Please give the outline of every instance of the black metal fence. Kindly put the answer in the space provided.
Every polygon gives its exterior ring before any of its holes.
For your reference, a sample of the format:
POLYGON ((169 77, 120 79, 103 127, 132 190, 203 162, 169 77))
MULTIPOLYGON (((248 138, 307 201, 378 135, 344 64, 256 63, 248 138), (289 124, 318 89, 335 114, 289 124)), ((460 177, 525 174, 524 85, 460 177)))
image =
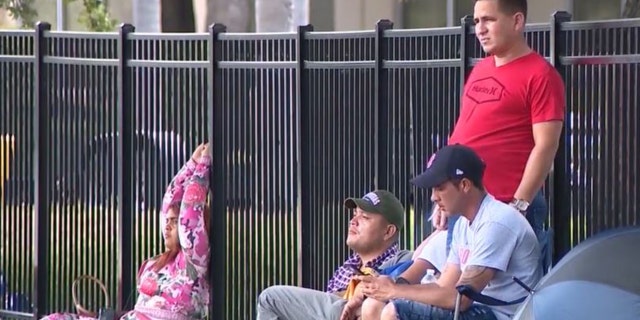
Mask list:
MULTIPOLYGON (((360 195, 376 187, 392 189, 407 206, 407 225, 400 242, 413 249, 431 228, 424 218, 429 195, 410 186, 408 180, 422 169, 425 157, 445 143, 458 113, 459 98, 465 75, 483 54, 473 34, 472 21, 466 18, 460 28, 393 30, 391 21, 380 21, 373 31, 345 32, 313 32, 311 27, 301 27, 297 33, 255 34, 227 34, 223 25, 213 25, 209 34, 137 34, 130 25, 123 25, 119 33, 92 34, 49 31, 48 24, 39 24, 35 31, 0 31, 0 184, 1 192, 0 249, 0 310, 1 318, 25 318, 57 311, 74 311, 71 299, 71 281, 82 273, 102 278, 118 307, 131 307, 135 301, 135 273, 141 261, 162 251, 157 212, 165 186, 198 143, 207 139, 213 144, 214 168, 212 175, 212 319, 252 319, 256 298, 262 289, 273 284, 290 284, 322 289, 330 275, 349 253, 344 244, 348 217, 341 205, 345 196, 360 195)), ((567 14, 557 13, 549 24, 528 25, 527 37, 532 46, 550 59, 562 74, 567 86, 567 120, 561 148, 545 190, 552 207, 550 223, 556 230, 555 249, 558 258, 583 239, 604 229, 637 224, 640 217, 638 178, 639 146, 640 19, 593 22, 569 22, 567 14)), ((96 287, 80 287, 82 303, 94 309, 104 303, 96 287)))

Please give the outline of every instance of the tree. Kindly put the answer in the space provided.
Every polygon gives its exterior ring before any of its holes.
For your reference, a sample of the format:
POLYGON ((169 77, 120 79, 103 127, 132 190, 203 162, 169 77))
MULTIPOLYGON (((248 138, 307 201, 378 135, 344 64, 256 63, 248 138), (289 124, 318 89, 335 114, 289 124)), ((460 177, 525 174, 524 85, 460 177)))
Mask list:
MULTIPOLYGON (((84 11, 80 14, 78 21, 85 25, 88 30, 97 32, 114 31, 117 22, 110 17, 102 0, 83 0, 84 11)), ((29 29, 34 28, 37 18, 37 12, 33 6, 34 0, 0 0, 0 9, 4 9, 8 11, 12 19, 20 21, 21 28, 29 29)), ((66 4, 77 0, 65 0, 66 4)))
POLYGON ((12 19, 20 21, 22 28, 34 28, 37 17, 37 12, 33 8, 33 4, 34 0, 0 0, 0 9, 6 9, 12 19))
MULTIPOLYGON (((107 32, 114 31, 117 24, 116 20, 112 19, 109 14, 103 1, 101 0, 83 0, 84 10, 80 15, 78 21, 84 24, 90 31, 99 32, 107 32)), ((68 2, 72 2, 77 0, 65 0, 68 2)))
POLYGON ((183 33, 195 32, 195 19, 193 2, 190 0, 187 1, 183 0, 161 0, 161 28, 162 32, 185 32, 183 33))
POLYGON ((625 5, 622 16, 625 18, 633 18, 640 17, 640 0, 625 0, 625 5))

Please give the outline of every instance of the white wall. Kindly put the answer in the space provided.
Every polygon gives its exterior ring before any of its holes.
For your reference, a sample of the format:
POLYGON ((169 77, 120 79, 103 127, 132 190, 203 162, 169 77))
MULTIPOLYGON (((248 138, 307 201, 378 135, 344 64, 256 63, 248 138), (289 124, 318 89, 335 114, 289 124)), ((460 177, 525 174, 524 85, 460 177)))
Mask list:
POLYGON ((374 29, 377 21, 381 19, 388 19, 397 23, 402 20, 402 7, 401 0, 334 0, 334 29, 338 31, 349 30, 369 30, 374 29))

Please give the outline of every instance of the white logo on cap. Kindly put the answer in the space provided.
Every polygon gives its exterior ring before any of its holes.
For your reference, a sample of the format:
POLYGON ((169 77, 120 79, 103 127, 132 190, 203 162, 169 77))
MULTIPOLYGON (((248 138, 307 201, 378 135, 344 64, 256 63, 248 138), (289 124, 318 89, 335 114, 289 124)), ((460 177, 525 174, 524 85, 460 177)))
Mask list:
POLYGON ((458 169, 456 169, 456 175, 463 175, 464 173, 462 170, 458 169))
POLYGON ((362 198, 367 200, 370 202, 374 205, 378 205, 380 202, 380 200, 378 196, 373 192, 371 192, 367 194, 362 198))

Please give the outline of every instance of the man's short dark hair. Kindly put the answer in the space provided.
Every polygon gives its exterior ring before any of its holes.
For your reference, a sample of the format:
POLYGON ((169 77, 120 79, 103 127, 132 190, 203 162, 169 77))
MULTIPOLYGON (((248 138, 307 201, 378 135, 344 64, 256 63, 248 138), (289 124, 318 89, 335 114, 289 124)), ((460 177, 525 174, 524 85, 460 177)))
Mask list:
MULTIPOLYGON (((526 20, 528 7, 527 0, 497 0, 499 8, 504 12, 510 14, 514 14, 518 12, 522 12, 526 20)), ((481 0, 475 0, 478 1, 483 1, 481 0)))
MULTIPOLYGON (((480 190, 483 191, 485 191, 485 189, 481 178, 469 178, 471 177, 467 178, 472 184, 474 186, 480 190)), ((462 179, 453 179, 455 180, 451 180, 451 181, 454 185, 458 187, 462 181, 462 179)))

